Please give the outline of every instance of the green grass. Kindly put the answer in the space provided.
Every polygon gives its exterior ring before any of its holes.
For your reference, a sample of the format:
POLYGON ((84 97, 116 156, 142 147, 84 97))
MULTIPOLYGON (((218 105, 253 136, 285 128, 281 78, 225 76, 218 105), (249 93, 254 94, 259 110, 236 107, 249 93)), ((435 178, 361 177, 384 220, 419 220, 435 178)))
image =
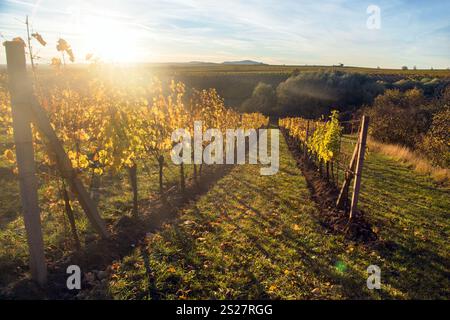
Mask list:
POLYGON ((388 159, 375 155, 369 155, 365 172, 362 205, 383 241, 391 241, 386 245, 369 246, 349 242, 339 235, 331 234, 316 222, 317 207, 310 199, 305 180, 288 151, 283 140, 281 146, 280 172, 273 176, 259 176, 259 166, 236 166, 229 175, 223 178, 204 196, 184 209, 176 223, 166 226, 158 233, 147 237, 146 244, 112 266, 113 270, 108 282, 98 286, 90 294, 98 297, 120 299, 148 299, 152 298, 173 299, 255 299, 259 298, 284 299, 314 299, 449 298, 448 239, 448 198, 444 192, 428 184, 427 178, 418 176, 388 159), (367 266, 377 264, 382 270, 382 289, 371 291, 366 288, 367 266), (423 198, 417 198, 417 193, 421 193, 423 198), (428 239, 420 238, 419 233, 428 239), (416 187, 424 189, 418 192, 416 187))
MULTIPOLYGON (((427 298, 450 297, 450 283, 449 279, 450 265, 450 193, 448 187, 437 184, 431 175, 417 173, 410 165, 396 161, 387 156, 375 152, 371 152, 369 147, 363 170, 362 191, 360 197, 360 206, 365 213, 368 220, 378 232, 379 239, 387 245, 379 252, 385 260, 385 270, 389 276, 392 283, 401 291, 404 298, 427 298)), ((357 137, 345 136, 343 145, 346 153, 350 155, 357 137)))
POLYGON ((386 249, 380 252, 384 260, 384 269, 392 286, 399 290, 404 298, 450 298, 450 208, 450 195, 449 190, 437 186, 433 181, 432 177, 418 174, 406 166, 379 154, 370 153, 366 162, 363 173, 363 186, 361 198, 361 208, 366 211, 370 222, 379 230, 379 237, 390 244, 390 250, 386 249))
MULTIPOLYGON (((194 76, 209 76, 234 75, 238 76, 247 75, 289 75, 295 71, 306 72, 329 71, 338 71, 352 73, 360 73, 378 76, 392 76, 441 78, 450 78, 450 70, 446 69, 425 69, 411 70, 375 68, 348 66, 343 67, 326 65, 322 66, 304 65, 233 65, 211 64, 198 65, 186 63, 145 63, 147 64, 126 65, 131 70, 137 70, 140 72, 144 71, 156 76, 163 77, 194 76)), ((66 68, 72 72, 84 72, 86 65, 83 64, 67 65, 66 68)), ((42 76, 53 75, 53 69, 49 66, 40 66, 39 72, 42 76)))
POLYGON ((339 286, 335 280, 348 277, 335 268, 339 261, 345 260, 345 252, 336 249, 335 241, 342 242, 339 237, 323 237, 324 230, 313 220, 314 203, 310 200, 305 181, 283 142, 280 173, 271 177, 259 175, 259 167, 250 165, 238 166, 227 176, 218 182, 210 192, 185 209, 176 223, 166 227, 159 233, 148 238, 146 249, 139 249, 115 266, 116 270, 110 279, 108 291, 111 297, 122 299, 147 298, 151 295, 158 295, 166 299, 187 298, 194 299, 198 298, 231 299, 340 297, 339 286))
POLYGON ((184 63, 174 64, 168 63, 154 64, 147 64, 144 66, 156 74, 175 74, 186 75, 203 74, 207 75, 222 74, 236 74, 261 73, 284 74, 289 74, 297 70, 304 72, 315 72, 320 70, 327 71, 333 71, 352 72, 376 75, 394 75, 415 76, 446 77, 450 77, 450 70, 444 69, 440 69, 432 70, 428 69, 412 70, 373 68, 345 66, 344 67, 332 66, 317 66, 295 65, 227 65, 217 64, 195 65, 184 63))
MULTIPOLYGON (((379 154, 369 153, 365 163, 360 204, 381 240, 378 245, 367 245, 350 242, 341 235, 332 234, 317 222, 318 209, 312 201, 304 179, 282 138, 280 148, 280 172, 273 176, 260 176, 259 166, 251 165, 237 166, 207 193, 185 207, 176 222, 147 237, 144 245, 140 246, 129 255, 111 266, 112 272, 106 281, 100 282, 89 292, 83 292, 81 298, 93 297, 123 299, 196 299, 203 298, 226 299, 415 299, 446 299, 450 298, 449 227, 449 191, 434 185, 431 177, 419 175, 407 167, 379 154), (367 268, 371 263, 381 267, 382 290, 371 290, 366 288, 367 268)), ((27 250, 25 234, 19 206, 17 180, 2 174, 0 242, 0 284, 4 285, 26 273, 27 250)), ((44 198, 41 190, 44 234, 48 259, 53 260, 70 252, 71 248, 68 226, 64 222, 62 207, 54 204, 53 200, 44 198)), ((104 177, 100 206, 103 216, 111 221, 131 212, 131 190, 126 175, 122 174, 112 179, 104 177)), ((141 168, 139 178, 141 199, 152 197, 157 190, 156 167, 151 164, 151 175, 141 168)), ((93 233, 82 214, 78 212, 78 226, 83 238, 93 233)), ((167 180, 176 183, 178 176, 177 168, 166 169, 167 180)))
MULTIPOLYGON (((13 166, 0 156, 0 288, 23 277, 28 275, 28 248, 24 223, 21 212, 18 176, 12 173, 13 166)), ((52 263, 73 252, 75 247, 73 243, 68 220, 66 216, 62 199, 59 189, 61 183, 59 178, 45 176, 45 170, 39 169, 38 173, 42 231, 44 238, 45 251, 48 263, 52 263)), ((123 171, 113 175, 106 173, 101 179, 98 205, 102 216, 110 225, 125 215, 131 215, 132 207, 132 192, 127 173, 123 171)), ((158 166, 156 160, 150 158, 147 162, 148 171, 142 164, 138 169, 138 176, 139 200, 145 201, 158 197, 159 193, 158 166)), ((77 202, 73 200, 77 229, 82 246, 96 238, 97 236, 77 202)), ((179 168, 169 161, 167 166, 164 170, 164 181, 166 190, 179 182, 179 168)), ((184 170, 187 178, 192 177, 192 166, 187 165, 184 170)), ((85 179, 85 186, 87 186, 88 179, 85 179)), ((4 152, 0 149, 0 155, 4 152)))

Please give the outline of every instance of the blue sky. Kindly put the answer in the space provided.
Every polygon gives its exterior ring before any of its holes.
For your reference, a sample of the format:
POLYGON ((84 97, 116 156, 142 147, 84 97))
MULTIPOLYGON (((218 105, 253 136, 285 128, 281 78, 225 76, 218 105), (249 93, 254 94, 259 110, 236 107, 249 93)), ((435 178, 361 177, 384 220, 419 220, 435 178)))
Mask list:
MULTIPOLYGON (((42 63, 48 63, 53 56, 58 56, 55 48, 56 40, 61 37, 69 41, 79 62, 83 62, 86 53, 92 53, 107 61, 178 62, 197 60, 214 62, 249 59, 276 64, 320 64, 327 65, 341 63, 362 66, 399 68, 403 65, 414 66, 421 68, 450 68, 450 1, 438 0, 383 1, 329 0, 324 1, 252 0, 241 1, 151 0, 108 1, 94 0, 0 0, 0 32, 6 40, 18 36, 25 38, 24 18, 29 14, 33 30, 42 34, 49 44, 45 47, 35 45, 42 63), (369 15, 366 10, 372 3, 380 8, 381 28, 373 30, 365 26, 369 15)), ((5 62, 4 50, 0 50, 0 64, 5 62)))

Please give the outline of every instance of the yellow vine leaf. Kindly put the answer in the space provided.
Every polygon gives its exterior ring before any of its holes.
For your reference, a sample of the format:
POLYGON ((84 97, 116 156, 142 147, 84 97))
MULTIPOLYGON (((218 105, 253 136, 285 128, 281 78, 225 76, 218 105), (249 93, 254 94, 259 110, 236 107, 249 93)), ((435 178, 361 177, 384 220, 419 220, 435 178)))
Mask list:
POLYGON ((4 156, 9 162, 14 163, 15 161, 15 157, 13 151, 9 149, 7 149, 6 151, 5 149, 4 156))

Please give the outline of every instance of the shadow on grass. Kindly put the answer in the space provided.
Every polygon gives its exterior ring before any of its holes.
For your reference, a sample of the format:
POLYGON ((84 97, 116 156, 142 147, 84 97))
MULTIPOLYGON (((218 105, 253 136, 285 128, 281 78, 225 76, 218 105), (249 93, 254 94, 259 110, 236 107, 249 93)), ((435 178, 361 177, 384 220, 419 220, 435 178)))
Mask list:
POLYGON ((378 254, 386 258, 385 269, 386 277, 385 281, 403 293, 405 298, 414 299, 435 299, 450 298, 450 280, 449 237, 450 199, 448 190, 442 189, 435 185, 430 177, 417 174, 405 166, 378 154, 371 154, 366 161, 366 167, 363 174, 363 193, 361 197, 361 203, 373 224, 380 229, 380 237, 382 244, 376 247, 378 254))
MULTIPOLYGON (((124 216, 117 220, 111 228, 112 237, 107 240, 100 239, 90 243, 80 250, 69 255, 49 266, 48 285, 44 288, 39 288, 31 279, 23 279, 12 284, 0 294, 3 298, 24 299, 70 299, 79 292, 66 290, 66 267, 70 265, 78 265, 83 270, 103 270, 114 261, 122 258, 132 252, 138 243, 146 234, 155 232, 165 223, 176 217, 183 207, 203 194, 207 193, 217 180, 228 174, 233 166, 225 166, 205 166, 203 173, 198 184, 191 181, 187 185, 186 191, 183 195, 176 187, 170 194, 155 201, 140 201, 140 216, 136 217, 124 216)), ((84 283, 85 287, 89 287, 89 283, 84 283)))
MULTIPOLYGON (((143 299, 345 299, 442 298, 448 296, 447 238, 438 238, 447 223, 445 212, 438 208, 447 206, 439 191, 431 195, 432 209, 420 219, 423 206, 419 205, 421 200, 409 201, 413 188, 401 188, 404 179, 413 179, 412 184, 426 183, 418 178, 401 176, 398 183, 393 182, 397 176, 394 172, 388 177, 379 174, 369 161, 363 176, 374 181, 364 181, 362 201, 364 209, 372 223, 380 229, 380 244, 357 244, 335 234, 330 234, 316 221, 317 207, 311 199, 306 182, 289 153, 286 145, 281 143, 280 175, 261 177, 255 166, 238 166, 201 197, 178 210, 177 220, 148 237, 146 245, 135 251, 120 262, 120 271, 113 273, 104 294, 109 298, 143 299), (382 269, 382 290, 369 291, 366 286, 367 265, 377 263, 382 269), (414 234, 416 228, 431 241, 419 239, 414 234), (381 188, 384 182, 395 185, 385 190, 381 188), (409 196, 398 196, 406 191, 409 196), (354 251, 348 253, 350 246, 354 251)), ((389 163, 381 162, 379 167, 390 172, 389 163)), ((421 188, 425 198, 430 197, 429 188, 421 188)))

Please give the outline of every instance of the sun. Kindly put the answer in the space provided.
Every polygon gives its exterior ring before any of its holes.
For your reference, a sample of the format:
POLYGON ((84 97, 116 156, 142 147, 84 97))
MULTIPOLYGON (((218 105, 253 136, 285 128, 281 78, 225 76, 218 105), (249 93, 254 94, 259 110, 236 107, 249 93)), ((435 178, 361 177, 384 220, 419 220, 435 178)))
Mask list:
POLYGON ((137 40, 135 36, 135 32, 125 24, 117 22, 113 20, 100 17, 96 17, 94 18, 90 18, 85 21, 83 36, 85 50, 97 57, 106 62, 134 62, 136 59, 136 44, 137 40))

